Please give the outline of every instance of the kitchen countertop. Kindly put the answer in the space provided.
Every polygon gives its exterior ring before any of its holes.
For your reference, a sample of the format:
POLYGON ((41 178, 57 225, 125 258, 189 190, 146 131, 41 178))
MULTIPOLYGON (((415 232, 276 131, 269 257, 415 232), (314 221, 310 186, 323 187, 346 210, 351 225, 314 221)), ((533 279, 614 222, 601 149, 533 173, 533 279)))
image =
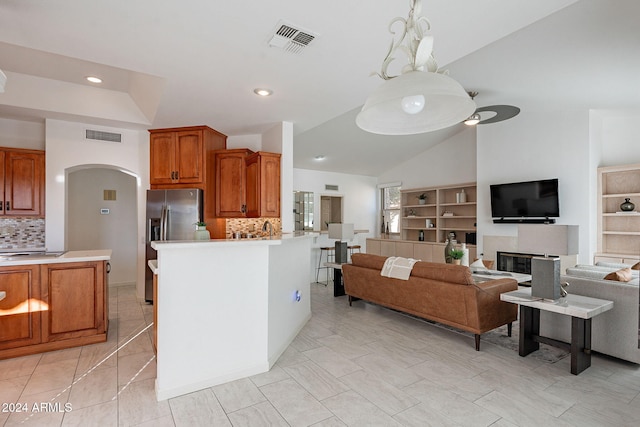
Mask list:
POLYGON ((201 247, 213 245, 226 245, 230 246, 241 245, 260 245, 264 246, 275 245, 280 245, 290 240, 302 237, 313 237, 315 233, 301 232, 297 232, 295 233, 284 233, 272 236, 271 238, 267 237, 251 238, 229 239, 192 240, 187 240, 181 241, 177 240, 169 241, 155 241, 151 242, 151 247, 157 250, 160 247, 165 248, 182 247, 180 248, 195 247, 201 247))
POLYGON ((32 254, 21 256, 14 256, 3 259, 1 252, 0 254, 0 267, 7 266, 41 264, 66 263, 73 262, 93 261, 106 260, 110 260, 112 251, 109 249, 104 249, 102 250, 92 250, 70 251, 65 252, 60 255, 43 253, 44 254, 32 254))

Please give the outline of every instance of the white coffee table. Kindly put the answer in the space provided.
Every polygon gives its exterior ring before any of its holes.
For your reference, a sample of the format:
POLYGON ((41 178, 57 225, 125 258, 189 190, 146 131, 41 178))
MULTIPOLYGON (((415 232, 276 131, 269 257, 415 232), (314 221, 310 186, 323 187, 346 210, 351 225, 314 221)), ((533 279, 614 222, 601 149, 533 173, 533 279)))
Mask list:
POLYGON ((521 289, 501 294, 501 300, 512 303, 519 304, 520 308, 519 322, 520 326, 519 347, 519 356, 525 356, 539 349, 539 344, 542 343, 569 350, 571 354, 571 373, 576 375, 588 368, 591 364, 591 319, 596 316, 613 308, 612 301, 570 294, 566 297, 553 301, 531 296, 531 288, 521 288, 521 289), (571 343, 569 344, 539 335, 540 310, 571 316, 571 343))
POLYGON ((504 278, 512 278, 517 279, 518 283, 529 282, 531 281, 532 276, 529 274, 510 272, 495 270, 488 270, 486 271, 476 270, 476 272, 472 274, 476 281, 484 281, 497 279, 504 278))

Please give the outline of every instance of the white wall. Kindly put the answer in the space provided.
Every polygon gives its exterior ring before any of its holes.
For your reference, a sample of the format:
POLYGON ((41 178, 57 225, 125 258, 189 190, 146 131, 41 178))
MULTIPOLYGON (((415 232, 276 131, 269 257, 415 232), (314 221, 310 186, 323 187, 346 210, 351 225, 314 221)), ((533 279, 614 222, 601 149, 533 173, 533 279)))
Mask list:
MULTIPOLYGON (((343 223, 353 223, 356 230, 368 230, 367 233, 357 234, 351 243, 362 245, 362 252, 366 251, 366 238, 375 236, 378 205, 377 200, 377 179, 373 177, 302 169, 293 169, 293 191, 305 191, 314 193, 314 231, 320 231, 320 196, 342 196, 343 218, 343 223), (339 191, 325 191, 325 184, 338 185, 339 191)), ((312 244, 310 279, 315 282, 316 270, 320 256, 319 246, 333 246, 335 241, 330 239, 324 234, 316 238, 312 244)), ((283 206, 283 210, 288 209, 293 212, 293 192, 289 206, 283 206)), ((324 275, 327 271, 321 271, 322 276, 318 280, 326 280, 324 275)), ((294 227, 292 215, 290 227, 294 227)))
POLYGON ((401 182, 403 189, 426 187, 472 182, 476 182, 476 127, 468 127, 452 137, 398 166, 382 173, 378 177, 379 183, 401 182))
POLYGON ((0 118, 0 147, 7 147, 27 149, 44 150, 45 144, 45 130, 44 123, 40 122, 26 121, 0 118))
MULTIPOLYGON (((83 165, 109 165, 137 175, 137 202, 138 222, 137 261, 139 266, 144 264, 145 232, 146 191, 149 187, 149 139, 147 130, 135 130, 112 128, 55 120, 47 120, 45 125, 46 173, 46 245, 49 250, 65 250, 65 231, 66 177, 68 169, 83 165), (93 129, 102 131, 122 133, 122 143, 112 143, 85 139, 85 129, 93 129)), ((144 294, 144 270, 138 267, 137 290, 140 297, 144 294)))
POLYGON ((66 246, 68 250, 88 250, 100 248, 108 248, 112 250, 111 265, 109 280, 110 284, 135 283, 137 276, 137 202, 137 183, 135 177, 117 170, 104 168, 83 168, 67 174, 68 205, 67 209, 66 246), (115 190, 116 200, 104 200, 104 190, 115 190), (107 208, 109 213, 105 214, 100 211, 107 208))
POLYGON ((591 259, 590 250, 590 224, 597 211, 590 206, 591 192, 596 191, 590 187, 590 178, 596 173, 591 167, 591 152, 589 134, 589 115, 587 111, 576 112, 523 112, 513 119, 495 124, 478 126, 478 153, 477 158, 478 182, 478 245, 481 250, 483 236, 517 236, 517 224, 493 224, 490 209, 489 185, 493 184, 542 179, 559 178, 560 217, 556 220, 558 224, 580 225, 580 262, 587 262, 591 259))

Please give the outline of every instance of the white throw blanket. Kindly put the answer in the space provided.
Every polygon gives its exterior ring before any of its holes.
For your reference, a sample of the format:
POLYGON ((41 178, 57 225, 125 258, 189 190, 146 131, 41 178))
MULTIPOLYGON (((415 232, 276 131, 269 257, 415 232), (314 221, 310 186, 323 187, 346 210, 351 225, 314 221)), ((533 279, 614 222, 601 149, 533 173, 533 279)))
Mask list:
POLYGON ((385 262, 381 271, 381 276, 389 277, 404 280, 408 280, 410 276, 413 265, 420 260, 410 258, 396 257, 389 257, 385 262))

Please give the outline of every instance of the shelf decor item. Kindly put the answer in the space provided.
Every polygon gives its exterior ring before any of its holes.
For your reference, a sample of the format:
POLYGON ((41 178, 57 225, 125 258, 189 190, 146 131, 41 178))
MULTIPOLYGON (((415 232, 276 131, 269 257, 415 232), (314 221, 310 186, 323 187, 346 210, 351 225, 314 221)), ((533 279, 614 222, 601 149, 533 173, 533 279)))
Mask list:
POLYGON ((449 254, 452 260, 452 263, 459 266, 464 255, 464 251, 461 249, 452 249, 449 254))
POLYGON ((635 204, 630 201, 630 198, 625 198, 625 201, 620 206, 621 211, 626 212, 630 212, 634 211, 635 207, 635 204))
POLYGON ((422 205, 426 204, 427 197, 426 193, 423 193, 418 196, 417 195, 418 201, 418 203, 422 205))

